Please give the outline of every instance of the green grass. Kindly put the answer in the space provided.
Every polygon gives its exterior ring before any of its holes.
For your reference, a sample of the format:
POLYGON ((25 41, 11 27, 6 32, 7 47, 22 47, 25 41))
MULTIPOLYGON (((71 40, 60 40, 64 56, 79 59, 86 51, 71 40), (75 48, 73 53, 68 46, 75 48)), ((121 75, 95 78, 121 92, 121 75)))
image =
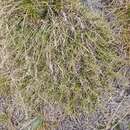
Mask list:
POLYGON ((129 1, 126 1, 122 4, 118 4, 118 0, 115 0, 115 2, 113 2, 113 6, 110 6, 109 9, 114 11, 113 12, 113 13, 116 18, 115 22, 112 23, 113 27, 116 26, 118 26, 120 29, 121 30, 119 34, 120 41, 127 46, 126 49, 127 47, 126 51, 127 50, 129 56, 130 56, 129 54, 130 50, 129 52, 130 40, 129 36, 130 30, 129 32, 130 22, 130 5, 129 1), (122 29, 121 27, 122 24, 122 29))
POLYGON ((35 1, 27 0, 23 0, 19 2, 7 0, 6 7, 3 4, 4 12, 3 21, 1 28, 7 34, 3 37, 6 39, 5 45, 8 52, 8 68, 12 70, 9 76, 10 82, 9 87, 14 88, 17 92, 21 94, 24 103, 28 107, 34 110, 38 104, 43 101, 47 103, 58 104, 64 109, 66 113, 75 113, 80 110, 85 112, 89 112, 93 111, 100 101, 99 98, 104 91, 110 91, 113 79, 118 75, 114 69, 115 63, 121 62, 122 60, 117 54, 114 48, 116 46, 117 42, 106 20, 102 17, 83 6, 78 0, 70 2, 71 1, 66 0, 62 3, 50 3, 47 1, 41 0, 35 1))
POLYGON ((0 95, 3 96, 8 96, 10 93, 9 81, 7 77, 3 75, 0 75, 0 95))
MULTIPOLYGON (((19 77, 18 88, 23 95, 24 100, 30 104, 34 103, 30 100, 35 96, 40 99, 46 100, 49 102, 57 102, 63 106, 66 109, 70 111, 75 111, 76 107, 81 107, 81 109, 94 108, 92 107, 96 102, 101 91, 98 91, 99 88, 104 89, 104 84, 109 85, 107 82, 108 78, 104 79, 107 75, 102 71, 106 71, 110 63, 116 58, 116 54, 111 48, 112 44, 114 44, 112 34, 107 24, 104 19, 94 15, 89 10, 85 9, 82 5, 78 5, 78 9, 74 7, 70 10, 66 7, 66 12, 64 12, 67 18, 67 21, 62 15, 56 16, 51 15, 52 19, 49 18, 49 16, 45 19, 43 19, 44 24, 38 24, 34 25, 28 22, 28 16, 26 16, 24 12, 18 18, 18 10, 14 15, 13 13, 14 17, 10 17, 7 23, 9 29, 12 25, 12 21, 18 22, 20 19, 20 23, 14 25, 14 27, 7 38, 10 42, 8 48, 12 50, 10 58, 15 66, 15 69, 19 69, 18 73, 19 77), (33 96, 28 94, 28 88, 30 85, 34 92, 33 96), (100 75, 104 73, 104 77, 100 75), (76 13, 71 13, 70 11, 75 12, 76 13), (105 70, 102 70, 103 66, 105 70)), ((24 2, 23 10, 28 7, 27 12, 30 10, 32 16, 36 16, 35 11, 32 11, 32 2, 24 2)))
POLYGON ((0 114, 0 123, 7 123, 8 121, 8 116, 5 114, 0 114))

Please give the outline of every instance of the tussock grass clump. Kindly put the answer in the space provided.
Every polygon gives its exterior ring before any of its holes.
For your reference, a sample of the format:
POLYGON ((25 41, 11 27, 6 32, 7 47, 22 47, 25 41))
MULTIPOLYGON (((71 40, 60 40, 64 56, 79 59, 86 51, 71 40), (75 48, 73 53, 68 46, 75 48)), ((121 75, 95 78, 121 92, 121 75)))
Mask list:
POLYGON ((55 103, 61 105, 66 112, 87 111, 92 111, 99 101, 100 94, 112 86, 112 81, 116 74, 113 67, 119 58, 114 49, 116 43, 109 26, 103 18, 97 14, 87 9, 78 1, 70 1, 68 0, 51 2, 46 0, 22 0, 18 1, 12 0, 8 0, 0 4, 3 5, 1 10, 3 17, 3 22, 1 25, 1 30, 5 33, 4 37, 7 42, 4 43, 8 52, 8 57, 6 63, 10 71, 9 75, 8 75, 11 81, 10 86, 14 92, 20 93, 22 100, 25 106, 32 110, 42 101, 49 103, 55 103))

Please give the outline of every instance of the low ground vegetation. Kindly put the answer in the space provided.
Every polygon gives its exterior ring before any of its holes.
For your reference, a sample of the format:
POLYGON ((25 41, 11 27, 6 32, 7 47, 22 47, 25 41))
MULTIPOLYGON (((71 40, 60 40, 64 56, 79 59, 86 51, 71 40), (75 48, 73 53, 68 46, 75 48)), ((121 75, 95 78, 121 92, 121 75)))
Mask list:
MULTIPOLYGON (((112 22, 105 17, 91 10, 78 0, 73 1, 65 0, 57 0, 53 1, 49 0, 8 0, 6 1, 0 1, 1 10, 0 11, 0 95, 7 98, 8 106, 6 112, 1 113, 0 120, 9 126, 12 130, 15 129, 17 122, 13 120, 10 114, 13 112, 12 105, 20 109, 24 113, 20 120, 24 119, 28 120, 28 124, 24 123, 20 126, 21 130, 28 129, 28 125, 32 129, 37 129, 37 126, 41 126, 45 119, 41 109, 44 105, 49 104, 49 106, 57 105, 63 115, 67 115, 74 116, 83 113, 91 114, 93 112, 100 106, 103 93, 107 93, 114 94, 115 79, 123 78, 123 73, 119 71, 121 67, 125 65, 129 66, 129 9, 128 3, 123 7, 119 8, 117 3, 116 3, 110 7, 106 7, 107 11, 118 9, 113 13, 118 18, 112 22), (119 27, 118 33, 115 32, 114 27, 119 27), (121 46, 123 47, 123 53, 119 51, 121 46)), ((127 89, 129 81, 125 80, 124 83, 127 89)), ((57 123, 52 123, 55 128, 57 123)), ((104 13, 108 16, 108 11, 104 13)))

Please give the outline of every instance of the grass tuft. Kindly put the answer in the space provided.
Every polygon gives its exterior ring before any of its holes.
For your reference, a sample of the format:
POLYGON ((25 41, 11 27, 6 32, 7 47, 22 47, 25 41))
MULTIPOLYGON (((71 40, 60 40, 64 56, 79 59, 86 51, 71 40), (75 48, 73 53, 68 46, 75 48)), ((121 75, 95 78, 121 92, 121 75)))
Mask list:
POLYGON ((39 102, 43 101, 47 103, 58 104, 68 113, 75 113, 79 111, 93 111, 98 104, 100 95, 105 91, 110 90, 114 78, 117 74, 113 67, 120 59, 115 49, 114 48, 117 43, 108 23, 104 18, 86 8, 78 1, 70 1, 66 0, 63 2, 58 0, 52 3, 46 0, 25 0, 19 1, 11 0, 7 0, 6 6, 3 5, 4 15, 3 21, 1 28, 5 32, 6 48, 9 52, 8 67, 11 71, 9 76, 11 80, 9 87, 13 87, 17 92, 21 94, 23 101, 26 105, 26 106, 32 110, 36 107, 39 102))

